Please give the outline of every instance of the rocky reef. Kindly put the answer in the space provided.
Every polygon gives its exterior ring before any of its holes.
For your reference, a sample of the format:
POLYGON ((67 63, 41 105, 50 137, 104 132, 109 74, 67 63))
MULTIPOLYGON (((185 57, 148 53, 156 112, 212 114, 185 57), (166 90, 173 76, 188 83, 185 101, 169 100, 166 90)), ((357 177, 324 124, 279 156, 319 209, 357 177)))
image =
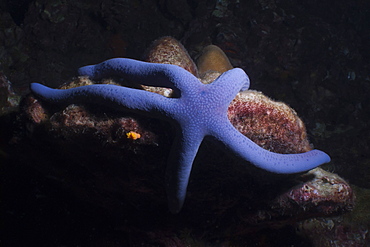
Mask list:
MULTIPOLYGON (((236 239, 262 229, 280 228, 297 224, 303 220, 340 214, 353 210, 355 197, 348 183, 338 176, 318 168, 302 175, 277 175, 264 172, 253 167, 248 168, 239 160, 226 153, 218 146, 206 140, 202 146, 192 173, 187 202, 180 216, 170 216, 166 206, 166 197, 164 189, 164 171, 170 145, 174 134, 168 123, 132 113, 110 109, 97 105, 78 105, 58 106, 43 102, 31 95, 24 99, 18 120, 23 130, 12 139, 21 150, 24 142, 32 143, 32 159, 36 163, 31 167, 48 176, 59 187, 64 188, 78 200, 104 210, 105 214, 131 222, 124 225, 128 232, 135 228, 139 236, 145 236, 148 242, 174 241, 183 246, 189 243, 189 237, 181 236, 190 228, 196 234, 202 234, 200 229, 206 229, 210 239, 221 241, 230 238, 237 243, 236 239), (145 219, 149 226, 160 219, 161 223, 150 229, 150 235, 141 223, 145 219), (163 233, 166 237, 157 237, 163 233)), ((312 147, 307 138, 305 126, 294 110, 282 102, 273 101, 260 92, 249 90, 238 94, 229 106, 228 115, 229 119, 238 130, 262 147, 280 153, 299 153, 309 151, 312 147)), ((197 76, 197 69, 189 56, 180 56, 176 53, 188 54, 182 45, 174 38, 166 37, 156 41, 149 52, 151 54, 157 53, 163 63, 174 63, 187 69, 197 76), (177 55, 166 57, 166 52, 177 55)), ((212 74, 203 72, 203 80, 208 82, 223 71, 216 71, 220 66, 207 66, 207 59, 213 59, 214 54, 209 57, 206 51, 201 59, 203 71, 212 70, 212 74)), ((85 77, 80 77, 63 85, 61 89, 83 86, 97 83, 85 77)), ((145 87, 142 89, 162 94, 170 97, 172 93, 153 87, 145 87)), ((98 83, 114 84, 119 85, 120 81, 104 80, 98 83)), ((191 239, 196 242, 209 241, 204 239, 191 239)), ((124 85, 140 86, 129 82, 124 85)), ((157 55, 149 59, 157 59, 157 55)), ((130 233, 122 230, 126 234, 130 233)))
MULTIPOLYGON (((178 1, 104 1, 69 1, 27 0, 0 2, 0 96, 0 159, 2 198, 3 246, 17 246, 27 244, 58 246, 120 246, 124 245, 177 246, 217 245, 222 246, 365 246, 369 245, 369 137, 369 90, 368 1, 310 2, 270 1, 178 1), (180 57, 190 57, 199 63, 188 60, 188 67, 206 83, 212 82, 223 70, 206 62, 207 72, 203 74, 202 54, 220 49, 225 56, 218 54, 218 59, 229 58, 231 66, 243 68, 251 78, 252 90, 234 100, 229 108, 229 118, 238 130, 266 149, 284 153, 298 153, 312 149, 311 143, 330 154, 333 162, 301 176, 272 176, 241 164, 239 160, 208 139, 202 144, 190 182, 187 203, 179 216, 168 214, 163 181, 164 169, 174 133, 168 123, 93 105, 71 105, 63 108, 45 104, 32 96, 25 97, 19 107, 19 99, 29 93, 29 82, 40 82, 49 86, 65 88, 98 83, 111 83, 133 87, 118 79, 99 82, 76 76, 76 68, 115 57, 127 57, 151 61, 147 53, 155 51, 153 39, 170 35, 182 41, 173 46, 188 48, 180 57), (291 106, 270 99, 270 97, 284 102, 291 106)), ((160 88, 144 88, 170 97, 172 90, 160 88)))

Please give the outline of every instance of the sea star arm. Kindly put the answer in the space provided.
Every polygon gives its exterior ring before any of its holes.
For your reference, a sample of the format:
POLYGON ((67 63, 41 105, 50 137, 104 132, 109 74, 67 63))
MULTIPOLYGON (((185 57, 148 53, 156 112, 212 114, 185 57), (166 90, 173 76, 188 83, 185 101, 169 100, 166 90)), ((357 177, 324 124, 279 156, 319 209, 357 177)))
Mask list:
POLYGON ((262 148, 234 128, 230 122, 226 126, 222 126, 222 131, 214 132, 213 136, 225 144, 227 148, 234 152, 234 153, 258 167, 271 172, 276 173, 287 174, 303 172, 314 168, 324 163, 330 162, 330 157, 325 153, 319 150, 312 150, 308 152, 297 154, 282 154, 271 152, 262 148))
POLYGON ((114 85, 102 84, 91 85, 68 89, 53 89, 38 83, 31 83, 30 89, 35 95, 48 102, 66 105, 73 103, 94 103, 118 108, 120 107, 127 110, 139 110, 145 113, 153 113, 160 112, 163 114, 168 111, 172 104, 169 102, 177 99, 170 99, 158 94, 136 89, 118 86, 114 85))
POLYGON ((166 172, 166 189, 167 193, 169 210, 173 213, 178 213, 181 209, 184 203, 185 199, 190 175, 193 163, 197 153, 200 145, 204 137, 204 135, 201 131, 197 130, 196 126, 191 127, 191 126, 186 127, 182 126, 181 130, 179 130, 174 142, 169 158, 168 164, 166 172))
POLYGON ((250 81, 248 76, 243 69, 238 68, 234 68, 232 69, 227 71, 220 75, 215 81, 211 83, 211 86, 217 88, 216 90, 219 92, 223 92, 223 94, 226 90, 231 96, 233 100, 236 94, 240 91, 244 91, 248 89, 250 85, 250 81))
POLYGON ((202 84, 196 77, 186 70, 176 65, 166 64, 151 63, 125 58, 113 58, 105 61, 99 64, 81 67, 78 71, 80 75, 85 75, 98 80, 103 78, 115 76, 123 78, 136 80, 138 83, 149 86, 166 87, 173 89, 176 95, 180 95, 180 92, 188 90, 197 85, 202 84))
POLYGON ((220 75, 217 79, 207 86, 209 86, 213 95, 209 95, 208 98, 218 99, 219 100, 222 96, 222 100, 228 103, 224 105, 227 107, 231 101, 235 98, 235 96, 238 92, 243 91, 248 89, 250 85, 250 81, 248 75, 242 69, 238 68, 233 69, 229 70, 220 75))

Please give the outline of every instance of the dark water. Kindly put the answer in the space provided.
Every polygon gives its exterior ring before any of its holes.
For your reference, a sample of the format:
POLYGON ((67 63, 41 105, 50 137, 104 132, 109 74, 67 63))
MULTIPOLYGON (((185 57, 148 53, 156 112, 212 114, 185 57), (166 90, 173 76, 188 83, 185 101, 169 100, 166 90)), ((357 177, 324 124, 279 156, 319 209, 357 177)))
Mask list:
MULTIPOLYGON (((233 65, 245 69, 251 80, 251 89, 259 90, 270 97, 285 102, 295 109, 306 125, 309 139, 314 146, 330 154, 333 161, 322 168, 339 175, 351 184, 358 194, 362 214, 356 213, 345 226, 351 234, 338 234, 345 244, 355 243, 366 244, 370 219, 366 204, 369 200, 370 176, 369 120, 370 64, 370 29, 369 1, 312 1, 305 3, 290 1, 181 1, 173 5, 170 1, 63 1, 24 1, 9 1, 0 3, 0 70, 12 84, 15 92, 22 96, 27 95, 29 82, 37 82, 56 87, 76 76, 77 68, 113 57, 127 57, 140 59, 152 41, 162 36, 171 35, 181 41, 195 60, 203 46, 213 43, 223 49, 233 65)), ((103 194, 99 186, 108 186, 111 181, 100 180, 105 173, 96 174, 96 165, 106 164, 103 156, 92 154, 87 161, 76 154, 65 156, 62 152, 67 145, 54 147, 45 135, 43 139, 32 139, 25 133, 32 133, 27 124, 17 121, 17 112, 3 114, 0 119, 1 205, 1 246, 183 246, 313 246, 312 239, 298 235, 294 225, 252 230, 248 227, 246 233, 217 232, 217 227, 239 225, 233 221, 238 219, 233 213, 219 221, 212 221, 213 216, 201 211, 198 216, 189 214, 190 209, 181 216, 167 214, 161 180, 153 182, 158 190, 152 214, 147 205, 153 198, 132 197, 133 206, 118 192, 103 194), (115 213, 117 201, 121 201, 124 209, 135 213, 115 213), (89 181, 79 191, 75 181, 89 181), (195 223, 197 218, 208 222, 195 223), (68 169, 61 169, 60 164, 67 165, 68 169)), ((156 161, 166 158, 166 150, 160 150, 156 161)), ((235 191, 231 186, 224 191, 231 194, 235 191)), ((110 158, 110 162, 123 162, 118 158, 110 158)), ((255 191, 250 194, 257 196, 265 192, 255 191)), ((127 174, 118 168, 116 174, 127 174)), ((140 164, 140 158, 135 158, 135 164, 140 164)), ((143 194, 139 187, 135 191, 143 194)), ((169 147, 170 139, 165 144, 169 147)))

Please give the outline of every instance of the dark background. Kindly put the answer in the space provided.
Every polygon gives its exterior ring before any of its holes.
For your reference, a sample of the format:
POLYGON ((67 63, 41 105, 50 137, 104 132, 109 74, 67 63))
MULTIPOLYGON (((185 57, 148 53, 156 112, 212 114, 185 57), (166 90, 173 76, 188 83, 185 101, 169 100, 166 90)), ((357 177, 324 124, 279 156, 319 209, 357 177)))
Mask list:
MULTIPOLYGON (((204 46, 212 43, 222 48, 230 59, 234 67, 241 67, 247 72, 251 80, 251 89, 259 90, 272 98, 285 102, 294 108, 305 122, 310 140, 316 148, 323 150, 331 155, 333 161, 325 168, 338 174, 354 185, 366 189, 370 189, 370 129, 369 125, 370 115, 370 45, 370 2, 365 0, 275 1, 264 0, 198 1, 135 0, 131 1, 113 0, 106 1, 82 0, 32 0, 4 1, 0 2, 0 69, 7 77, 18 94, 24 95, 28 93, 29 82, 39 82, 55 87, 73 78, 78 68, 85 65, 97 63, 112 57, 126 57, 141 59, 145 51, 155 39, 168 35, 180 40, 194 60, 204 46)), ((69 246, 96 241, 98 235, 108 236, 111 232, 110 223, 105 223, 103 215, 91 221, 91 213, 85 205, 75 206, 84 209, 76 215, 70 210, 76 205, 68 199, 68 195, 53 196, 55 189, 45 179, 33 170, 16 170, 17 177, 5 178, 2 198, 6 198, 8 203, 3 203, 6 221, 14 231, 4 231, 7 240, 12 239, 15 246, 27 246, 27 241, 39 243, 45 234, 45 246, 69 246), (47 215, 61 215, 56 219, 47 219, 47 215), (46 196, 54 200, 43 200, 46 196)), ((102 246, 120 246, 120 235, 102 239, 102 246), (113 239, 109 244, 106 239, 113 239)), ((6 134, 2 133, 2 149, 5 150, 6 134)), ((2 167, 3 172, 10 169, 2 167)))

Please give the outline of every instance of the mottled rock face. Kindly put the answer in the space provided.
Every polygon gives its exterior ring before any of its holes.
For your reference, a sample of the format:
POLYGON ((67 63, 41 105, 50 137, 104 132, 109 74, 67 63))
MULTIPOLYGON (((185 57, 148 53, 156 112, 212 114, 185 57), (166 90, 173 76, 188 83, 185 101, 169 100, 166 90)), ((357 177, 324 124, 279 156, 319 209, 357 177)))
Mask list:
POLYGON ((19 104, 20 98, 20 96, 16 94, 13 90, 11 83, 4 74, 0 70, 0 116, 2 116, 11 112, 17 110, 19 104))
POLYGON ((239 131, 264 148, 277 153, 299 153, 306 152, 312 149, 312 148, 307 139, 306 129, 304 124, 295 111, 283 102, 274 101, 263 94, 263 93, 251 90, 248 90, 237 95, 237 96, 231 103, 228 110, 228 117, 231 122, 239 131))
MULTIPOLYGON (((103 143, 117 149, 123 149, 132 150, 140 146, 152 145, 156 146, 159 138, 152 131, 148 123, 143 125, 142 118, 138 116, 134 117, 129 114, 120 114, 113 109, 104 110, 98 106, 88 106, 72 104, 65 107, 54 107, 44 104, 33 97, 28 97, 25 102, 25 110, 29 120, 34 124, 39 125, 52 134, 56 138, 61 138, 64 140, 76 142, 76 139, 82 143, 85 142, 93 141, 94 145, 99 145, 99 143, 103 143), (131 138, 130 132, 139 134, 140 138, 131 138)), ((83 86, 95 84, 96 83, 85 77, 80 77, 72 81, 61 86, 61 89, 73 88, 83 86)), ((103 82, 109 84, 115 84, 110 79, 103 82)))
POLYGON ((168 37, 163 37, 153 42, 151 46, 148 50, 144 57, 144 60, 150 62, 155 63, 170 64, 177 65, 187 70, 194 75, 198 77, 198 71, 196 66, 186 50, 181 43, 174 38, 167 36, 168 37))

